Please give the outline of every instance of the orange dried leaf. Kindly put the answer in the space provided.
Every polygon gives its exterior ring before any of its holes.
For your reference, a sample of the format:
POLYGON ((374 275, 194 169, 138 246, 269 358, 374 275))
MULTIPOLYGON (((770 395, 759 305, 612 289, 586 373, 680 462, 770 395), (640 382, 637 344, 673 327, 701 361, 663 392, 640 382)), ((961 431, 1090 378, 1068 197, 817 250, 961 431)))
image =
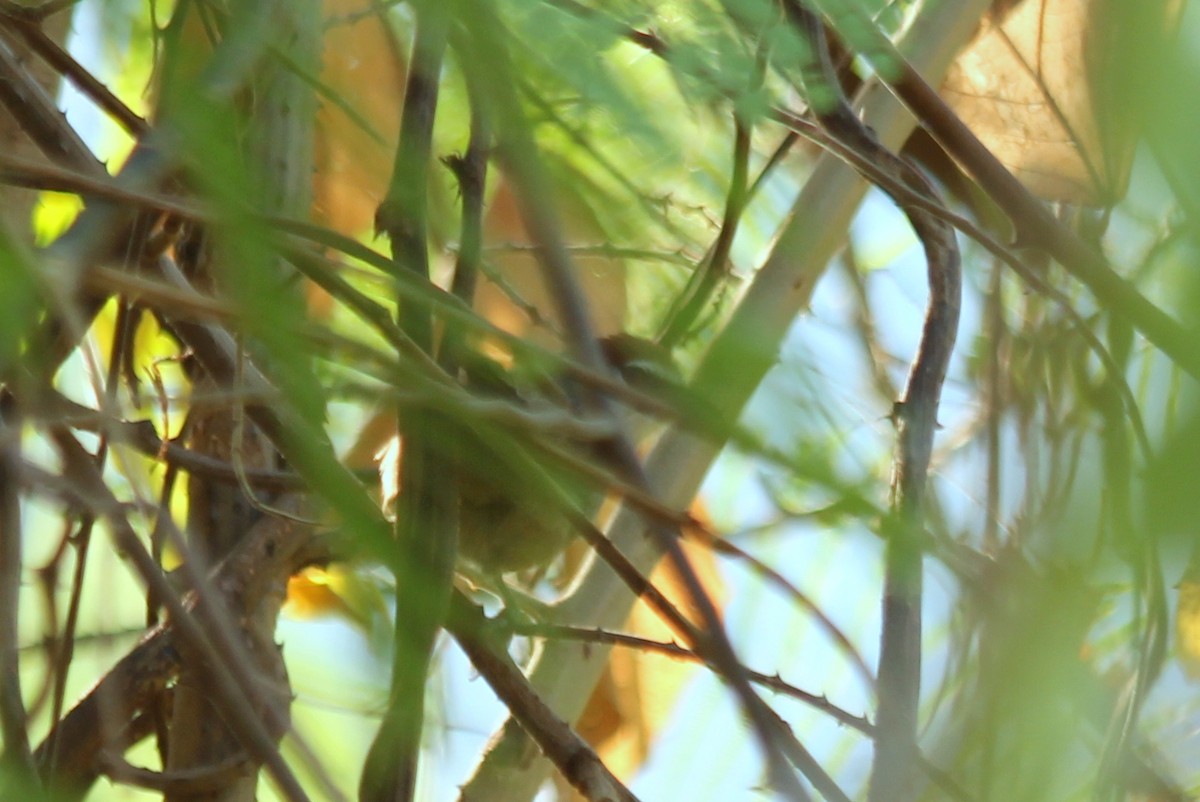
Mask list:
MULTIPOLYGON (((538 314, 558 326, 557 317, 542 278, 542 270, 533 251, 493 251, 487 255, 488 262, 500 272, 507 288, 485 279, 480 282, 476 305, 482 316, 505 330, 515 334, 529 334, 545 343, 552 343, 554 338, 546 336, 545 330, 530 329, 530 318, 522 308, 525 304, 537 310, 538 314)), ((621 260, 600 256, 577 255, 572 260, 581 288, 588 299, 594 325, 601 336, 621 332, 624 328, 626 305, 625 267, 621 260)), ((500 183, 489 203, 485 223, 485 237, 489 245, 530 246, 534 244, 525 229, 516 197, 507 184, 500 183)), ((559 197, 557 205, 566 238, 571 244, 594 245, 605 241, 604 233, 584 204, 577 199, 559 197)))
POLYGON ((339 104, 324 96, 317 115, 316 142, 316 171, 314 179, 315 210, 317 218, 343 234, 355 236, 371 229, 377 207, 383 199, 391 173, 394 144, 398 135, 406 72, 403 59, 384 15, 373 11, 371 0, 325 0, 323 10, 327 26, 323 41, 322 83, 341 100, 339 104))
MULTIPOLYGON (((630 778, 646 759, 654 738, 664 727, 684 686, 698 668, 696 664, 629 649, 615 649, 608 667, 592 696, 579 723, 579 730, 597 749, 605 764, 620 778, 630 778)), ((685 541, 683 547, 705 590, 720 611, 724 607, 725 591, 712 549, 685 541)), ((677 640, 674 634, 644 602, 639 601, 634 607, 626 627, 629 631, 652 640, 663 641, 677 640)), ((663 560, 651 575, 651 581, 691 619, 698 622, 698 617, 686 601, 687 595, 673 568, 663 560)), ((700 502, 693 504, 692 514, 699 520, 704 519, 700 502)))

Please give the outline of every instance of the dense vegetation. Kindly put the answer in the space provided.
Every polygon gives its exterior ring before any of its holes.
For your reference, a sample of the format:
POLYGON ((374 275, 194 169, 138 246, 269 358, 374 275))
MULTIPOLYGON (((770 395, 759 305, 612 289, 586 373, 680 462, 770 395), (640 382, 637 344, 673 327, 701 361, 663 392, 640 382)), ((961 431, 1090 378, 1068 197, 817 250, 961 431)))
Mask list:
POLYGON ((1097 0, 712 0, 589 2, 567 0, 0 1, 0 799, 103 799, 532 799, 542 787, 564 799, 1187 799, 1200 783, 1192 677, 1200 674, 1200 584, 1193 541, 1200 497, 1196 235, 1200 203, 1189 100, 1200 95, 1193 49, 1200 30, 1177 2, 1097 0))

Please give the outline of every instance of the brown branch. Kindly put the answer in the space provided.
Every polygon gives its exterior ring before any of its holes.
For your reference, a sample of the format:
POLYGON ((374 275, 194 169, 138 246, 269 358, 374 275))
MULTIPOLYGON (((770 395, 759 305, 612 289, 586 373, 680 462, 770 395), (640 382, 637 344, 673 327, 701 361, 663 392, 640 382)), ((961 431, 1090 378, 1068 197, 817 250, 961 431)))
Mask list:
POLYGON ((0 182, 31 189, 65 192, 94 197, 120 204, 127 204, 141 209, 172 214, 186 220, 210 221, 215 218, 213 211, 197 201, 178 198, 156 193, 145 187, 102 172, 97 173, 88 169, 40 162, 9 154, 0 154, 0 182))
POLYGON ((43 32, 40 22, 44 15, 36 14, 30 20, 31 12, 38 11, 21 6, 13 8, 6 4, 0 7, 0 14, 22 38, 29 47, 57 72, 66 78, 132 135, 139 137, 148 133, 149 127, 146 121, 135 113, 55 41, 43 32))
POLYGON ((773 584, 816 619, 817 624, 842 649, 867 686, 874 692, 876 681, 865 661, 848 636, 829 617, 816 602, 778 571, 752 554, 697 523, 684 529, 687 537, 704 545, 716 553, 725 555, 744 562, 752 571, 760 576, 769 584, 773 584))
MULTIPOLYGON (((694 651, 674 642, 655 641, 640 636, 597 629, 587 629, 564 625, 517 621, 509 624, 513 633, 520 636, 577 641, 596 644, 613 645, 684 661, 704 664, 704 659, 694 651)), ((779 675, 770 675, 747 669, 748 676, 755 683, 798 700, 828 715, 839 722, 873 738, 876 729, 865 716, 857 716, 830 702, 825 696, 810 693, 784 681, 779 675)))
MULTIPOLYGON (((111 418, 98 411, 73 402, 54 392, 46 399, 38 416, 48 422, 103 434, 114 441, 131 446, 147 456, 157 458, 186 471, 230 484, 238 483, 238 471, 232 463, 191 450, 172 440, 163 440, 151 420, 127 421, 111 418)), ((252 485, 266 489, 285 490, 298 490, 307 486, 302 476, 291 472, 246 467, 243 473, 252 485)))
POLYGON ((154 771, 132 765, 121 756, 102 749, 97 758, 101 773, 118 783, 170 794, 186 793, 191 794, 212 793, 228 787, 236 781, 252 777, 254 772, 253 766, 246 755, 235 755, 216 764, 169 771, 154 771))
POLYGON ((43 782, 63 801, 82 800, 101 772, 98 757, 102 749, 120 751, 132 742, 123 733, 137 713, 153 702, 179 670, 179 659, 172 642, 173 638, 164 625, 150 631, 140 643, 114 666, 54 727, 34 755, 43 782))
POLYGON ((35 776, 27 728, 27 714, 21 690, 18 644, 22 562, 22 523, 19 493, 19 479, 21 456, 21 422, 12 398, 5 393, 0 399, 0 730, 5 748, 0 763, 0 768, 12 772, 15 776, 28 780, 35 776))
MULTIPOLYGON (((123 734, 139 713, 151 705, 179 670, 178 638, 198 642, 203 636, 193 615, 200 600, 195 592, 181 600, 160 574, 125 521, 119 504, 95 481, 61 483, 28 464, 23 471, 39 491, 52 490, 71 505, 106 513, 122 545, 146 575, 156 598, 173 608, 169 621, 150 630, 138 645, 115 665, 59 723, 33 754, 43 781, 62 795, 58 798, 80 800, 100 773, 99 753, 102 748, 118 750, 130 744, 123 734)), ((312 530, 281 519, 265 518, 252 528, 230 556, 215 569, 209 583, 243 605, 255 605, 266 593, 305 566, 329 561, 328 544, 312 530)), ((224 662, 214 651, 210 656, 216 666, 224 662)), ((253 715, 246 705, 244 715, 253 715)))
POLYGON ((514 717, 569 783, 591 802, 636 802, 636 798, 605 766, 593 749, 564 721, 547 706, 509 656, 488 639, 486 617, 459 593, 454 595, 447 627, 473 664, 514 717))
POLYGON ((106 175, 105 167, 97 160, 77 133, 68 123, 49 95, 33 78, 18 59, 4 37, 0 35, 0 102, 48 159, 62 162, 89 175, 106 175))

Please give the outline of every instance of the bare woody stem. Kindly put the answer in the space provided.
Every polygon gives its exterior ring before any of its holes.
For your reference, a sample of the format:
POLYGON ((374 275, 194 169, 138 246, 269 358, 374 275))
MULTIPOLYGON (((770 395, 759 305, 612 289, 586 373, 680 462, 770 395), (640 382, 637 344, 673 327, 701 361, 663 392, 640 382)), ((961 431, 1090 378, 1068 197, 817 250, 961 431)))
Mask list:
MULTIPOLYGON (((956 335, 961 301, 961 260, 952 225, 899 194, 896 198, 925 249, 930 295, 921 339, 903 395, 893 408, 898 440, 894 464, 892 513, 886 531, 881 649, 878 676, 878 734, 868 793, 869 802, 907 802, 915 797, 918 718, 920 696, 923 577, 922 510, 940 397, 956 335)), ((821 17, 794 0, 784 0, 784 9, 793 25, 808 39, 814 61, 807 78, 814 115, 830 136, 887 172, 895 182, 934 202, 938 200, 930 182, 908 163, 884 147, 853 112, 838 85, 821 17), (833 94, 832 103, 817 99, 833 94)))

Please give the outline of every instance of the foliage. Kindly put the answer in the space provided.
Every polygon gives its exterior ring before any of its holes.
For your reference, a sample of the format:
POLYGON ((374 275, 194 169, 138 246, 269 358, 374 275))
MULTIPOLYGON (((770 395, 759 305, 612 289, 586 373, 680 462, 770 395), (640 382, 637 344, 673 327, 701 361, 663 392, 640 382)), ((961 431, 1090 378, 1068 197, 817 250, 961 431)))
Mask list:
POLYGON ((1192 681, 1200 664, 1197 498, 1196 184, 1184 98, 1193 96, 1195 23, 1173 2, 1122 5, 1104 0, 926 3, 838 0, 260 2, 83 0, 32 6, 0 1, 0 91, 0 168, 0 737, 0 798, 229 799, 448 798, 531 799, 550 777, 559 797, 915 799, 1185 799, 1199 783, 1192 681), (48 101, 61 73, 74 88, 64 119, 48 101), (928 365, 958 338, 947 372, 928 365), (953 270, 962 261, 962 321, 953 270))

